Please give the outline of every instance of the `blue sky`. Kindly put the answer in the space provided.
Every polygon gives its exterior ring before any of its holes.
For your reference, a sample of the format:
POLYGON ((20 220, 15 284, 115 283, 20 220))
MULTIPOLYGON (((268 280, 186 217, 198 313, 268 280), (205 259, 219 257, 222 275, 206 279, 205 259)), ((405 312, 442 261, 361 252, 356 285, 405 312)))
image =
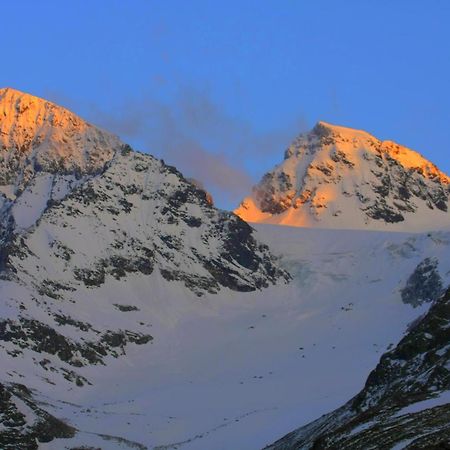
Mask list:
POLYGON ((2 3, 2 40, 0 86, 10 86, 60 103, 89 120, 115 132, 138 149, 150 152, 177 166, 188 176, 199 178, 213 194, 219 206, 232 209, 262 174, 280 160, 291 139, 320 120, 370 131, 381 139, 391 139, 419 151, 445 171, 450 172, 450 14, 450 2, 443 0, 249 1, 151 1, 18 1, 2 3))

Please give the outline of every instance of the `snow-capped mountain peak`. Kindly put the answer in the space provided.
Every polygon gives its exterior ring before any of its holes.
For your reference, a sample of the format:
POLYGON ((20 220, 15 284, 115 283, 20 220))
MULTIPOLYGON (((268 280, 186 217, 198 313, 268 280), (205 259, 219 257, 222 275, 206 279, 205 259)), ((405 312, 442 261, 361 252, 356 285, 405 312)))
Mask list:
POLYGON ((344 147, 343 151, 348 155, 359 152, 363 147, 366 153, 374 155, 381 153, 395 160, 407 169, 411 169, 422 170, 425 178, 432 179, 438 178, 440 181, 450 183, 450 177, 443 173, 432 163, 425 158, 419 153, 406 147, 402 146, 391 140, 382 141, 365 131, 341 126, 333 125, 323 121, 319 121, 315 126, 312 131, 320 140, 329 142, 334 141, 335 144, 344 147))
POLYGON ((263 177, 259 184, 255 186, 251 195, 244 200, 235 212, 247 221, 281 224, 296 226, 312 226, 326 228, 358 228, 415 231, 450 226, 450 216, 447 212, 449 197, 450 178, 417 152, 391 141, 382 141, 364 131, 318 122, 310 132, 299 135, 285 152, 284 161, 263 177))
POLYGON ((91 125, 66 109, 43 99, 9 88, 0 89, 0 147, 2 151, 2 158, 0 162, 0 181, 2 185, 14 184, 23 177, 27 183, 34 172, 65 173, 95 173, 107 163, 121 144, 118 138, 111 134, 91 125))
POLYGON ((59 200, 89 178, 103 171, 115 155, 124 145, 117 137, 90 124, 66 109, 40 98, 9 88, 0 89, 0 216, 12 217, 19 228, 28 228, 35 223, 47 206, 49 200, 59 200))

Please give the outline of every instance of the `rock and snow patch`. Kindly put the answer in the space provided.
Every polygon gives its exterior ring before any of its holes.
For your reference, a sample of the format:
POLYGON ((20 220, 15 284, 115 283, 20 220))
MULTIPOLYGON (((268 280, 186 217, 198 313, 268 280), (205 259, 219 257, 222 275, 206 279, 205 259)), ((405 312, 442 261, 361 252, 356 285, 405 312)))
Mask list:
POLYGON ((355 449, 404 448, 446 448, 450 440, 450 351, 448 343, 450 339, 450 288, 444 295, 433 304, 427 314, 414 324, 395 348, 384 354, 376 367, 370 374, 362 391, 342 407, 287 435, 268 448, 275 450, 320 448, 324 450, 338 448, 355 449))

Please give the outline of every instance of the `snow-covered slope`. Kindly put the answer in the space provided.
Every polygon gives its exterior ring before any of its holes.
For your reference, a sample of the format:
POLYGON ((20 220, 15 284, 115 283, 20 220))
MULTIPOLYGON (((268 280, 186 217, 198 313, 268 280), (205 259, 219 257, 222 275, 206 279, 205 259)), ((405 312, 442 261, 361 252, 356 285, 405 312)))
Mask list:
POLYGON ((364 450, 386 448, 424 449, 439 448, 448 448, 450 441, 450 289, 447 293, 437 300, 426 315, 415 323, 397 346, 382 356, 375 370, 371 372, 362 391, 345 405, 337 410, 286 436, 268 448, 275 450, 306 449, 329 449, 344 448, 350 450, 364 450))
POLYGON ((257 242, 250 227, 233 214, 217 210, 208 203, 206 194, 184 180, 179 173, 150 156, 130 152, 117 156, 105 172, 80 186, 64 199, 49 206, 35 225, 26 232, 12 232, 3 246, 1 284, 3 305, 0 340, 29 349, 54 355, 44 365, 37 361, 43 374, 48 368, 79 384, 87 382, 76 375, 75 367, 101 363, 108 353, 117 356, 127 343, 144 344, 152 340, 147 323, 127 319, 120 311, 128 306, 127 293, 143 283, 149 287, 139 295, 142 304, 152 298, 152 285, 156 286, 159 279, 171 282, 180 289, 184 287, 199 296, 225 288, 240 291, 252 291, 289 278, 287 273, 277 268, 266 246, 257 242), (60 340, 59 346, 42 342, 42 337, 60 340), (65 325, 57 332, 53 332, 58 325, 65 325))
MULTIPOLYGON (((419 288, 411 288, 418 273, 433 279, 438 276, 443 286, 450 283, 450 234, 446 232, 419 234, 327 230, 258 225, 257 237, 270 245, 274 253, 283 255, 281 263, 294 277, 289 284, 279 283, 262 291, 242 292, 224 289, 198 297, 180 282, 164 280, 156 271, 149 276, 132 273, 123 278, 74 293, 76 302, 45 298, 47 304, 69 319, 51 326, 57 333, 76 338, 83 337, 86 343, 101 338, 94 330, 117 329, 149 333, 154 339, 143 345, 131 342, 125 345, 120 340, 102 357, 103 363, 85 364, 79 367, 68 364, 42 347, 34 350, 20 347, 18 343, 2 343, 8 351, 21 350, 16 356, 4 354, 2 369, 5 382, 19 380, 33 390, 36 403, 45 402, 45 408, 52 416, 63 419, 78 431, 73 438, 53 440, 39 448, 57 450, 85 445, 103 449, 130 448, 158 448, 190 450, 260 449, 292 430, 338 407, 361 389, 368 374, 386 349, 400 340, 408 325, 428 309, 430 297, 419 288), (84 385, 80 386, 61 377, 62 369, 75 372, 84 385), (418 269, 427 258, 436 262, 435 271, 418 269), (86 324, 93 324, 93 330, 83 331, 86 324), (410 302, 414 290, 417 302, 410 302), (112 435, 109 441, 98 435, 112 435), (409 294, 403 299, 406 286, 409 294)), ((35 306, 26 304, 28 317, 37 315, 35 306)), ((14 298, 20 300, 22 291, 15 291, 14 298)))
POLYGON ((450 178, 419 154, 407 148, 390 141, 381 141, 366 132, 319 122, 310 132, 299 136, 286 151, 284 161, 264 176, 259 184, 254 187, 252 195, 244 200, 235 212, 246 221, 309 227, 411 231, 445 228, 450 225, 450 214, 448 210, 450 178))

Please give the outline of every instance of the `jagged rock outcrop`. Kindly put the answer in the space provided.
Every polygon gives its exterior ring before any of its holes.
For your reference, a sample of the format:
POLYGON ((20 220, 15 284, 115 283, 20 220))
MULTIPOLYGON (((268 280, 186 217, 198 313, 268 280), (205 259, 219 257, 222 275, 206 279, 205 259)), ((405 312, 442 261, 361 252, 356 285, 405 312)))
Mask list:
POLYGON ((414 271, 408 279, 405 286, 401 291, 401 295, 403 302, 416 307, 426 302, 431 302, 437 299, 442 294, 443 286, 441 277, 438 270, 438 266, 439 262, 437 258, 426 258, 421 262, 419 263, 414 271))
POLYGON ((101 173, 123 145, 117 137, 86 122, 66 109, 40 98, 9 88, 0 89, 0 209, 3 215, 7 214, 14 218, 17 227, 26 228, 34 224, 49 202, 62 199, 74 188, 96 174, 101 173))
POLYGON ((39 443, 49 442, 56 438, 70 438, 74 436, 76 431, 73 427, 54 417, 40 407, 34 399, 30 390, 23 385, 17 384, 4 385, 0 383, 0 447, 4 450, 37 450, 39 447, 39 443))

